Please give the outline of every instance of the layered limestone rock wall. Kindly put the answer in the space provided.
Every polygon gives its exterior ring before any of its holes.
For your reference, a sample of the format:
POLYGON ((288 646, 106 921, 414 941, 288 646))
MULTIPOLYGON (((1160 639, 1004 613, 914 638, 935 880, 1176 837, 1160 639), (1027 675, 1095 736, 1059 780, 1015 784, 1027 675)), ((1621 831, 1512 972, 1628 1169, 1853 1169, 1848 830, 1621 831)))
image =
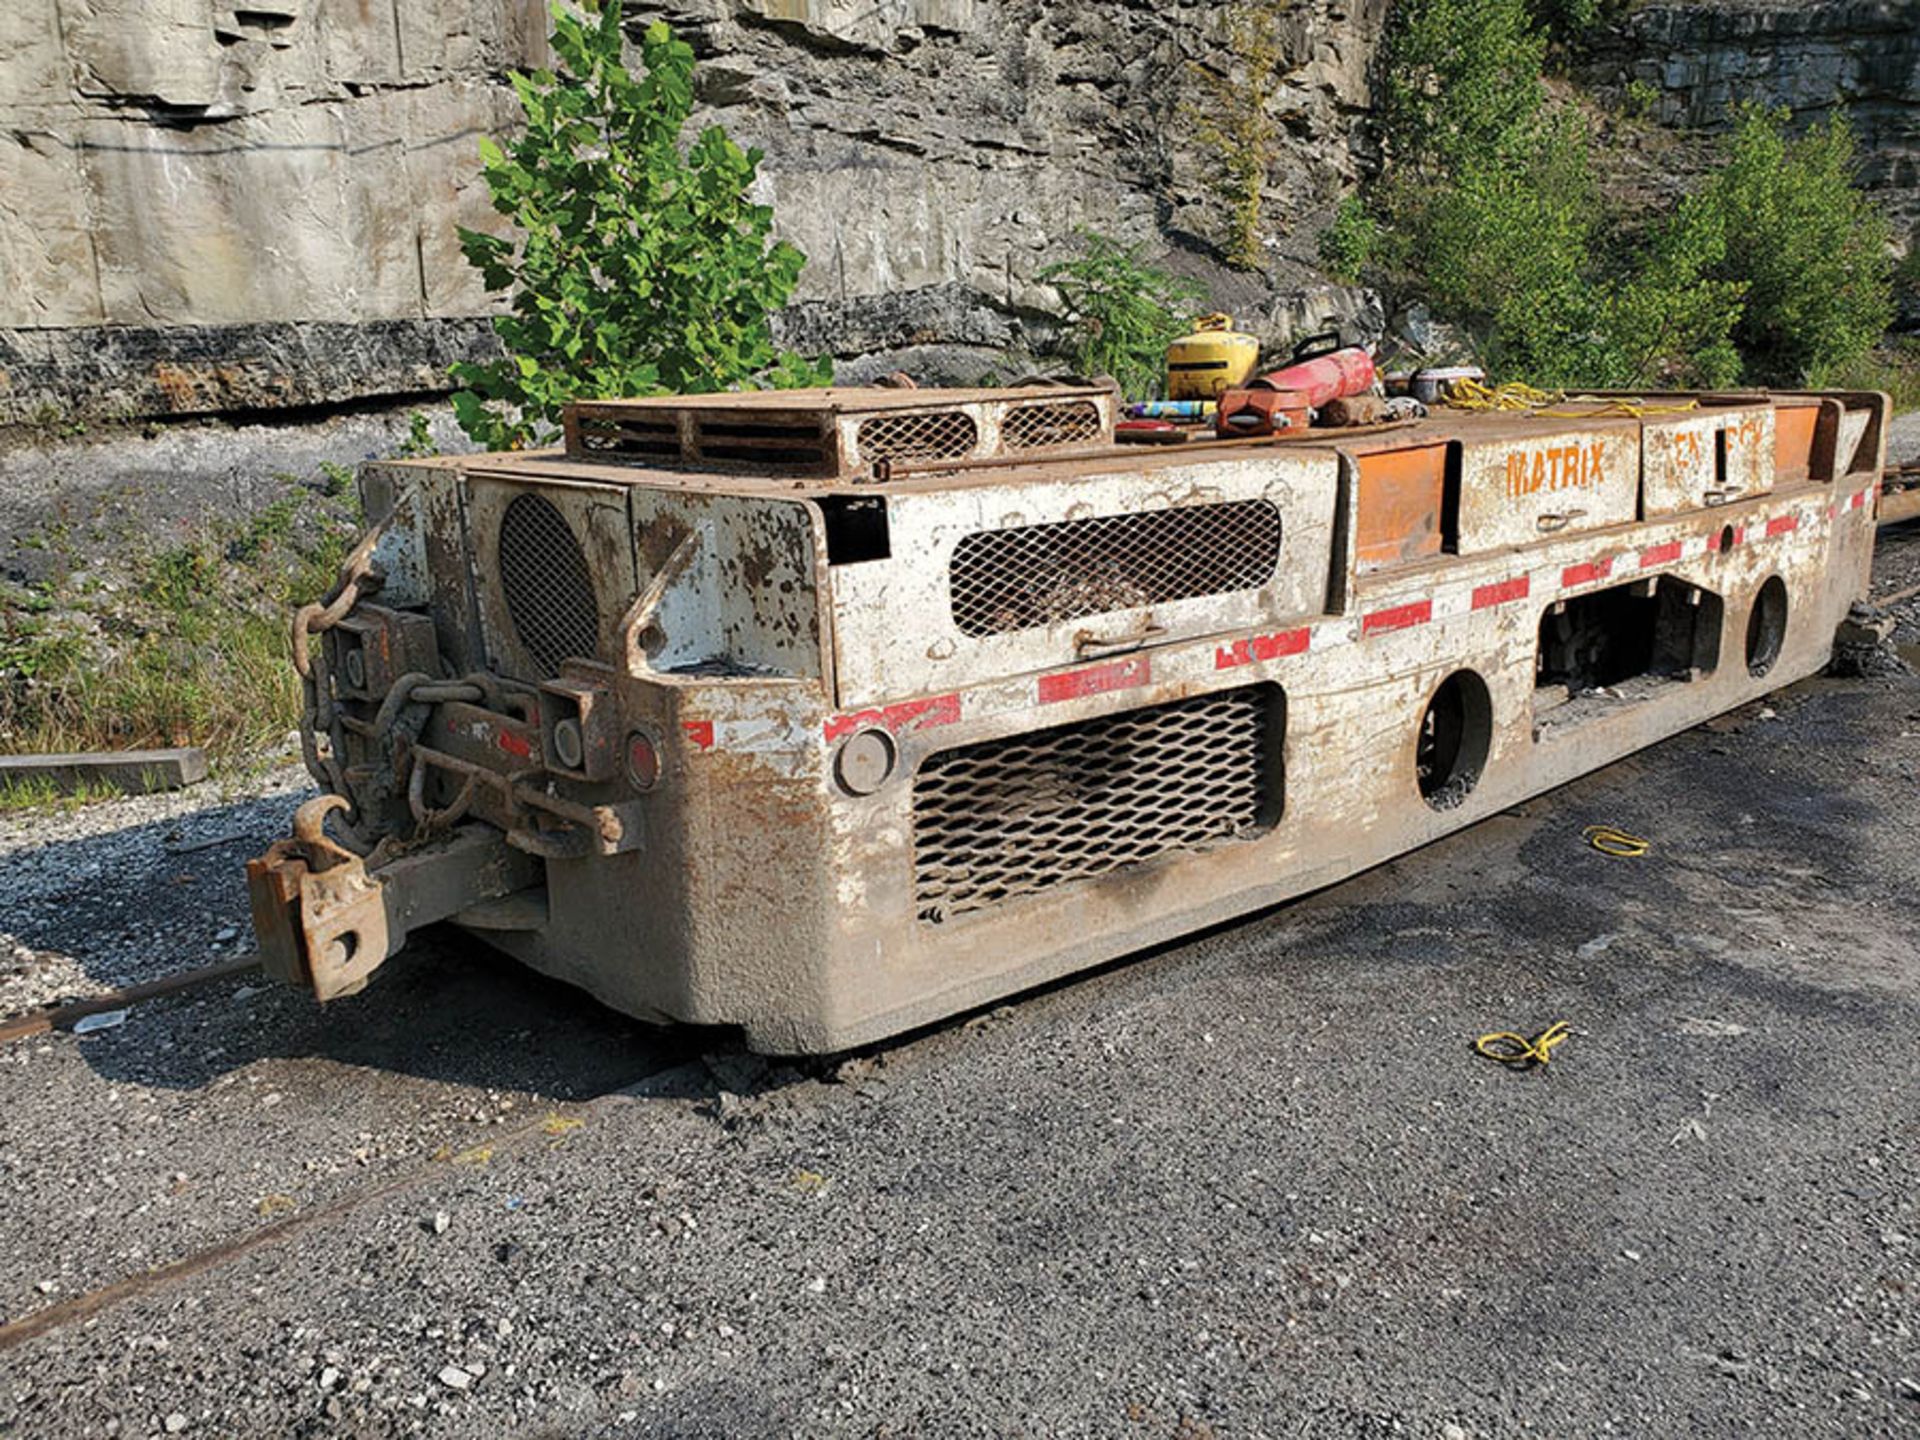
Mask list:
POLYGON ((1652 3, 1633 10, 1595 53, 1586 78, 1621 93, 1635 81, 1654 89, 1652 118, 1670 128, 1701 135, 1726 130, 1735 106, 1748 100, 1789 109, 1801 124, 1819 120, 1843 108, 1856 134, 1862 181, 1890 214, 1901 243, 1911 247, 1920 229, 1920 0, 1821 0, 1814 4, 1775 0, 1712 0, 1693 4, 1652 3))
MULTIPOLYGON (((477 137, 509 129, 516 111, 503 73, 544 59, 544 0, 7 0, 0 15, 0 423, 46 412, 153 414, 306 405, 438 388, 449 360, 487 346, 486 301, 457 250, 455 226, 492 220, 477 174, 477 137)), ((1220 2, 1079 4, 1040 0, 689 0, 657 7, 635 1, 632 24, 662 15, 679 25, 700 51, 699 92, 711 115, 768 151, 764 183, 782 230, 812 257, 782 332, 790 344, 840 357, 848 378, 904 364, 934 379, 1018 371, 1046 327, 1037 269, 1063 253, 1075 224, 1170 241, 1258 326, 1277 337, 1330 316, 1378 329, 1366 298, 1321 285, 1288 255, 1312 253, 1301 225, 1354 177, 1367 72, 1386 0, 1308 0, 1282 20, 1295 70, 1272 104, 1287 120, 1270 211, 1277 250, 1270 283, 1216 272, 1206 257, 1219 215, 1183 105, 1193 93, 1190 63, 1208 59, 1223 17, 1220 2)))
MULTIPOLYGON (((477 139, 515 123, 506 71, 545 59, 546 0, 0 0, 0 424, 55 413, 149 415, 307 406, 439 390, 449 361, 488 350, 487 301, 458 252, 455 227, 493 221, 477 172, 477 139)), ((812 257, 781 334, 795 348, 834 355, 845 380, 896 368, 952 381, 1020 374, 1049 335, 1051 299, 1037 272, 1069 251, 1075 225, 1159 241, 1247 326, 1276 342, 1332 319, 1363 335, 1384 323, 1373 297, 1324 285, 1311 268, 1314 232, 1332 202, 1365 168, 1370 74, 1389 0, 1304 0, 1276 11, 1291 69, 1270 102, 1282 122, 1268 205, 1270 263, 1257 279, 1215 263, 1224 210, 1195 129, 1195 64, 1218 66, 1226 0, 628 0, 633 25, 664 16, 696 45, 704 111, 767 152, 762 182, 781 231, 812 257)), ((1709 0, 1638 8, 1594 56, 1589 77, 1602 87, 1649 81, 1667 125, 1714 129, 1732 100, 1757 97, 1814 116, 1843 101, 1861 132, 1868 176, 1910 236, 1920 209, 1920 0, 1709 0)))
POLYGON ((545 58, 545 11, 538 0, 5 0, 0 26, 0 418, 25 418, 44 408, 133 413, 273 407, 439 387, 447 359, 485 343, 484 301, 458 254, 454 226, 490 214, 475 174, 477 138, 512 124, 511 96, 499 80, 505 69, 545 58))
POLYGON ((1385 13, 1385 0, 1311 0, 1280 13, 1279 32, 1293 68, 1271 96, 1271 111, 1284 118, 1268 205, 1272 262, 1263 283, 1213 263, 1224 212, 1190 113, 1205 98, 1192 66, 1214 61, 1224 13, 1219 3, 988 3, 984 0, 683 0, 639 9, 672 21, 701 54, 700 95, 730 132, 767 150, 766 188, 783 232, 811 257, 786 333, 792 343, 862 358, 842 368, 854 377, 892 367, 965 379, 1019 367, 1054 301, 1036 273, 1069 253, 1076 225, 1132 236, 1158 235, 1175 247, 1174 266, 1199 275, 1244 324, 1276 341, 1329 320, 1376 333, 1382 320, 1366 296, 1326 286, 1300 261, 1313 255, 1312 224, 1357 177, 1371 63, 1385 13))

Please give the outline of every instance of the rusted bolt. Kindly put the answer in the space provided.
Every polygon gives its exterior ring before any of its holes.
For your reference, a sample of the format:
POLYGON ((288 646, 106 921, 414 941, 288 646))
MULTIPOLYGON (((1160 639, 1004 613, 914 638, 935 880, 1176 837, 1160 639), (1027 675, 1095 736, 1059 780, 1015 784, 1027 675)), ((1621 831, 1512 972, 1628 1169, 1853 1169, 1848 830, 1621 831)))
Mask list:
POLYGON ((841 746, 835 761, 835 775, 842 788, 851 794, 862 796, 874 793, 887 780, 893 769, 897 754, 894 742, 885 731, 868 728, 853 735, 841 746))
POLYGON ((347 681, 354 689, 364 689, 366 684, 366 664, 364 652, 356 646, 347 650, 344 659, 344 670, 347 681))

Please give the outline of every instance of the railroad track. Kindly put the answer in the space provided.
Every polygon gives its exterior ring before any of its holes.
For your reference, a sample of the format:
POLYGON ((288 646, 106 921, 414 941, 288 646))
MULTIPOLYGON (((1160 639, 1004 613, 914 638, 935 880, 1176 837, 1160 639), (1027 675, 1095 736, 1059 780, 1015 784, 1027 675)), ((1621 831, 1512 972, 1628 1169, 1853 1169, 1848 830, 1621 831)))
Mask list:
POLYGON ((173 994, 258 970, 261 963, 257 954, 249 954, 51 1007, 46 1007, 0 1023, 0 1044, 69 1027, 87 1016, 123 1009, 140 1002, 173 994))
MULTIPOLYGON (((0 1354, 46 1334, 80 1322, 115 1306, 189 1280, 343 1218, 361 1208, 422 1187, 451 1173, 452 1160, 428 1157, 390 1175, 163 1264, 62 1300, 0 1325, 0 1354)), ((67 1028, 84 1017, 195 989, 259 970, 260 958, 250 954, 187 970, 0 1022, 0 1044, 67 1028)), ((582 1102, 553 1105, 522 1124, 494 1132, 487 1143, 495 1155, 524 1148, 553 1133, 554 1115, 582 1120, 633 1094, 651 1079, 692 1059, 712 1037, 696 1031, 680 1035, 665 1031, 648 1067, 625 1083, 582 1102)))
POLYGON ((1920 517, 1920 460, 1885 468, 1883 472, 1880 501, 1877 513, 1880 524, 1895 523, 1920 517))

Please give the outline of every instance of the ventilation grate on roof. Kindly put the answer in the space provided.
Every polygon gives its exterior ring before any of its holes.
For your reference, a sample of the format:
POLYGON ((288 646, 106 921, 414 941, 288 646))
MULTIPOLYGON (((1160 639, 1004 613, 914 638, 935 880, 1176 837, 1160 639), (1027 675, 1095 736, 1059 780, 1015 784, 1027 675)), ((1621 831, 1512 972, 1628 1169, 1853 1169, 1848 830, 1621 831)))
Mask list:
POLYGON ((1100 410, 1089 400, 1076 400, 1023 406, 1011 409, 1003 417, 1000 429, 1002 446, 1005 450, 1018 451, 1086 444, 1104 437, 1100 410))
POLYGON ((857 445, 862 458, 866 463, 953 459, 971 457, 978 444, 978 432, 974 419, 963 411, 947 410, 928 412, 878 415, 861 420, 857 433, 857 445))

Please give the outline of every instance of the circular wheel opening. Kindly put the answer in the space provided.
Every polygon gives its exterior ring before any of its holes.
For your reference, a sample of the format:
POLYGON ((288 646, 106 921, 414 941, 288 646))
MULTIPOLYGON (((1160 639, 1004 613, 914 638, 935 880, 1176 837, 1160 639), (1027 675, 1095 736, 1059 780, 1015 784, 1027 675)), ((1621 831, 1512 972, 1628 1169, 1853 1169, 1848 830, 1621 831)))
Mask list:
POLYGON ((1416 777, 1421 796, 1436 811, 1458 806, 1476 786, 1487 760, 1491 738, 1491 697, 1483 680, 1474 672, 1463 670, 1448 676, 1434 692, 1421 719, 1416 748, 1416 777))
POLYGON ((1750 612, 1746 638, 1746 658, 1750 675, 1760 677, 1768 673, 1776 662, 1783 647, 1788 617, 1788 595, 1783 581, 1776 575, 1765 582, 1756 596, 1750 612))
POLYGON ((585 556, 571 526, 557 508, 543 496, 526 492, 513 499, 502 516, 499 537, 500 581, 511 625, 528 656, 550 676, 566 658, 591 658, 598 649, 600 625, 597 600, 585 556))

